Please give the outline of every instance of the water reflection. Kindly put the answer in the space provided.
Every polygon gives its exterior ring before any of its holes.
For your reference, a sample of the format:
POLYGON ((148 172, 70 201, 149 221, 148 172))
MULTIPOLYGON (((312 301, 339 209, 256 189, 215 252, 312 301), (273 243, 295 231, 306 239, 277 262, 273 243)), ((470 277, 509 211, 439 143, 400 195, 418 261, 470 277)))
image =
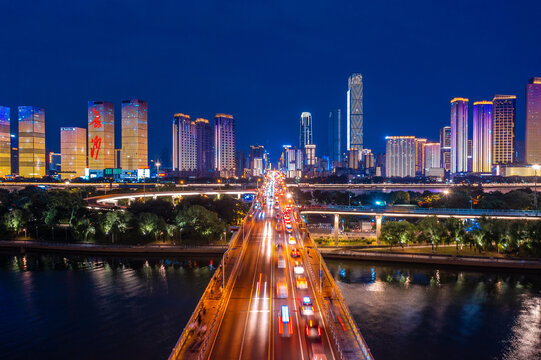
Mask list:
POLYGON ((388 265, 350 261, 328 261, 329 268, 337 280, 352 313, 376 358, 391 359, 397 358, 404 359, 435 358, 447 359, 464 358, 489 359, 541 359, 541 275, 533 272, 464 271, 459 269, 404 264, 388 265))
POLYGON ((0 253, 0 336, 0 358, 12 359, 25 358, 39 358, 47 354, 58 354, 62 357, 84 359, 96 358, 105 359, 134 358, 165 359, 174 345, 214 271, 209 267, 210 262, 219 263, 220 258, 173 258, 169 259, 151 258, 140 258, 61 256, 29 254, 25 256, 5 254, 0 253))

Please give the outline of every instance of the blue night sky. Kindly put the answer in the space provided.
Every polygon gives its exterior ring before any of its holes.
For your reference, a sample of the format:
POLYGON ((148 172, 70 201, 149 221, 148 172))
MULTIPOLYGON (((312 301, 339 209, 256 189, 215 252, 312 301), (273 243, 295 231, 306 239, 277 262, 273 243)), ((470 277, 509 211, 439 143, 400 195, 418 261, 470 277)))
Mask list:
POLYGON ((269 149, 273 160, 278 158, 281 144, 298 144, 299 118, 302 111, 311 111, 314 119, 314 136, 319 156, 327 152, 327 123, 329 110, 341 106, 345 123, 347 76, 358 71, 364 76, 365 146, 379 152, 384 151, 384 135, 412 135, 438 139, 440 127, 449 123, 449 100, 455 96, 469 97, 470 101, 491 100, 496 93, 517 95, 517 139, 524 139, 525 85, 530 77, 541 76, 541 1, 454 1, 444 4, 440 1, 254 1, 55 1, 3 0, 0 4, 0 47, 0 104, 12 107, 12 119, 16 118, 16 105, 33 105, 46 108, 47 148, 59 151, 59 126, 87 126, 87 100, 107 100, 115 103, 117 125, 119 125, 121 100, 131 98, 145 99, 149 105, 149 159, 155 159, 165 146, 171 148, 171 124, 173 112, 183 112, 195 117, 211 117, 218 112, 232 113, 236 119, 238 149, 247 149, 250 144, 263 144, 269 149))

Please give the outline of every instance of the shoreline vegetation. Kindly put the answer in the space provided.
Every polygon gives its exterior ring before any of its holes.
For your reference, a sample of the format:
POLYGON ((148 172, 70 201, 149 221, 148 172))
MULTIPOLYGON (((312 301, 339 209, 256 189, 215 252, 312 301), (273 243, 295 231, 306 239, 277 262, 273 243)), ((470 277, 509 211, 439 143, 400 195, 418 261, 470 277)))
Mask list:
MULTIPOLYGON (((472 267, 495 268, 534 269, 541 269, 541 259, 532 259, 488 256, 474 256, 454 255, 438 253, 424 252, 429 246, 411 247, 418 252, 409 252, 396 249, 392 251, 384 247, 329 246, 318 248, 324 258, 357 260, 364 261, 399 262, 472 267)), ((228 245, 193 245, 150 244, 142 245, 71 243, 54 243, 43 241, 15 240, 0 240, 0 250, 15 251, 21 254, 28 252, 45 252, 79 254, 145 256, 153 255, 180 256, 189 255, 193 256, 222 255, 227 249, 228 245)))

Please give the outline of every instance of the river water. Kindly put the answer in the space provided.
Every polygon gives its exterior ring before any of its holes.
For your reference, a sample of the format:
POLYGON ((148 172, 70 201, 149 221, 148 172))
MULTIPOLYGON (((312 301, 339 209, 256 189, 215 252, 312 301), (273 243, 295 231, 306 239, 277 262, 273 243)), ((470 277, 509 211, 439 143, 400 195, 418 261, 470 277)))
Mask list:
MULTIPOLYGON (((148 259, 102 258, 31 254, 24 256, 0 253, 0 359, 57 358, 76 359, 166 359, 212 275, 210 260, 216 265, 219 259, 203 258, 148 259)), ((347 302, 376 359, 541 359, 541 276, 537 273, 460 271, 450 268, 396 264, 388 265, 354 262, 328 261, 329 267, 336 277, 347 302)))

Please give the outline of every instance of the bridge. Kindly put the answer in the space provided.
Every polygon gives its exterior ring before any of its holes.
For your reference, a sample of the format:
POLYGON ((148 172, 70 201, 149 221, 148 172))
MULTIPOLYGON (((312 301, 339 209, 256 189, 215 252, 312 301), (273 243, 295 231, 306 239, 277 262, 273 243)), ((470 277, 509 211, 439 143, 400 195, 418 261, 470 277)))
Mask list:
POLYGON ((267 175, 263 190, 258 193, 247 216, 229 246, 189 321, 172 351, 169 359, 369 359, 373 358, 347 307, 333 278, 325 264, 279 174, 273 171, 267 175))
POLYGON ((381 191, 385 192, 394 191, 426 191, 439 192, 448 191, 465 186, 481 186, 485 191, 490 192, 495 191, 508 192, 512 190, 523 189, 528 188, 532 190, 537 187, 537 183, 474 183, 470 184, 452 183, 382 183, 374 184, 348 183, 346 184, 302 183, 296 184, 288 184, 288 187, 297 188, 303 191, 316 191, 314 190, 329 191, 381 191))
POLYGON ((421 218, 434 216, 438 218, 444 218, 477 219, 483 217, 505 220, 541 220, 538 211, 532 210, 505 210, 483 209, 462 209, 403 207, 375 207, 377 208, 334 205, 329 205, 325 206, 301 206, 300 209, 301 214, 306 214, 329 215, 334 216, 334 223, 333 225, 335 245, 338 245, 338 239, 339 219, 340 215, 371 216, 375 218, 376 228, 376 238, 379 245, 380 240, 381 226, 384 217, 401 218, 421 218))
POLYGON ((215 196, 219 198, 224 195, 236 196, 239 200, 242 195, 252 195, 256 193, 256 189, 248 189, 244 190, 204 190, 182 191, 149 192, 139 192, 116 194, 111 194, 92 197, 86 199, 91 207, 94 206, 107 205, 118 206, 120 201, 125 201, 129 204, 138 199, 156 199, 160 197, 170 198, 173 202, 177 199, 187 196, 215 196))

